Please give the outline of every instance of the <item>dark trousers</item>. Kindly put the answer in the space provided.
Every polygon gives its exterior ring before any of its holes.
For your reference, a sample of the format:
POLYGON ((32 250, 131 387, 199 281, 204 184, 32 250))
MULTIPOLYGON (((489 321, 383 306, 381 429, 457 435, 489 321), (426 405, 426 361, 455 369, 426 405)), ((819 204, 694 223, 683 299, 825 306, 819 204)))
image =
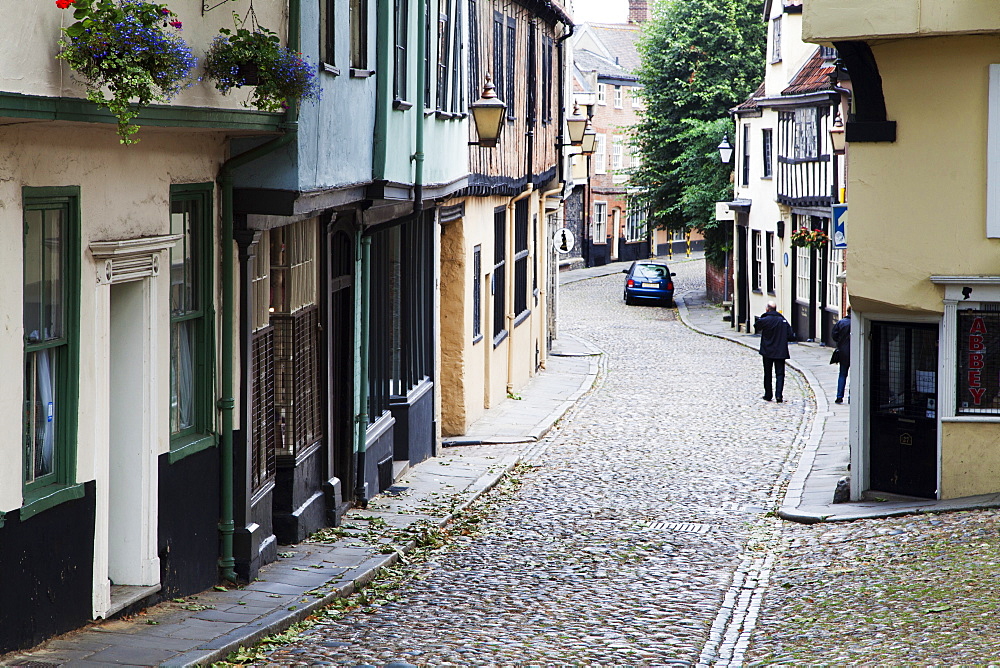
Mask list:
POLYGON ((764 377, 764 398, 769 400, 773 397, 779 399, 783 399, 783 391, 785 376, 785 359, 763 357, 764 377), (772 367, 774 375, 774 393, 772 394, 772 367))
POLYGON ((841 363, 840 365, 836 399, 843 400, 849 372, 849 364, 845 364, 841 363))

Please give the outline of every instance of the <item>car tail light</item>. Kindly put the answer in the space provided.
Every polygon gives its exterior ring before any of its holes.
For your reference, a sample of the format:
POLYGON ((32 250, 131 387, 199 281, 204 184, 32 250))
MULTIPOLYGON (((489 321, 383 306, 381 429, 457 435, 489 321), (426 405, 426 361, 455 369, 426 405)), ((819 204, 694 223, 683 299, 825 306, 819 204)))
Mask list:
POLYGON ((627 282, 627 287, 634 287, 634 282, 632 279, 628 279, 627 282))
POLYGON ((667 282, 666 287, 667 290, 673 290, 674 288, 674 286, 672 282, 667 282))

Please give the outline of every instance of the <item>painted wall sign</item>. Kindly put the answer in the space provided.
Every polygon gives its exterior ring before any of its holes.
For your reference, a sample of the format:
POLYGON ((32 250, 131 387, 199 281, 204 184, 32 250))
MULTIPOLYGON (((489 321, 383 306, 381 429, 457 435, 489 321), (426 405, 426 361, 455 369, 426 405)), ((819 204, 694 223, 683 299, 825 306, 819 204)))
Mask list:
POLYGON ((843 249, 847 248, 847 241, 846 230, 848 218, 848 204, 834 204, 832 207, 833 229, 833 247, 837 249, 843 249))

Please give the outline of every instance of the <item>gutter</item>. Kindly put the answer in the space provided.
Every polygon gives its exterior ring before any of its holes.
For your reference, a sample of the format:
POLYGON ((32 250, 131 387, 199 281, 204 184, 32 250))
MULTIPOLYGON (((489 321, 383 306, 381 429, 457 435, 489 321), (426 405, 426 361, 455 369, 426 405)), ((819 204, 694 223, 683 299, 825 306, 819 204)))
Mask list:
MULTIPOLYGON (((221 370, 221 396, 216 403, 221 415, 220 459, 220 516, 219 529, 222 543, 219 565, 223 579, 236 583, 233 539, 235 530, 233 500, 234 474, 233 419, 235 404, 233 385, 234 290, 233 263, 234 244, 233 171, 281 148, 298 138, 297 105, 292 103, 286 112, 285 133, 239 155, 230 157, 220 167, 218 179, 221 190, 221 271, 222 275, 221 370)), ((288 48, 299 51, 300 0, 289 0, 288 48)))

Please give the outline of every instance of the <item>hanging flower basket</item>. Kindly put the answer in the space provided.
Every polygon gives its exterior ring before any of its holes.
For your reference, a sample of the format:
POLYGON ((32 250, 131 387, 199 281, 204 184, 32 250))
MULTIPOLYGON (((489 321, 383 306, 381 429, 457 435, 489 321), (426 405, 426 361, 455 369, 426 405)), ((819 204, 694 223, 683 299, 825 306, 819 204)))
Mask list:
POLYGON ((797 247, 805 247, 815 249, 821 249, 830 241, 829 236, 823 231, 818 229, 798 228, 791 234, 790 238, 792 246, 797 247))
POLYGON ((264 111, 279 111, 287 107, 288 103, 309 99, 319 100, 319 89, 314 68, 299 54, 281 46, 279 38, 274 32, 255 24, 251 29, 241 27, 233 30, 223 28, 215 39, 205 59, 206 76, 215 81, 215 87, 224 93, 241 86, 254 86, 254 90, 243 106, 253 106, 264 111))
POLYGON ((61 10, 73 6, 76 22, 62 29, 61 50, 56 57, 67 62, 87 88, 87 99, 109 110, 118 119, 118 134, 122 144, 137 143, 134 135, 140 127, 131 122, 144 107, 156 102, 166 102, 187 85, 186 80, 197 62, 190 49, 179 33, 182 26, 175 13, 163 5, 143 0, 55 0, 61 10))

